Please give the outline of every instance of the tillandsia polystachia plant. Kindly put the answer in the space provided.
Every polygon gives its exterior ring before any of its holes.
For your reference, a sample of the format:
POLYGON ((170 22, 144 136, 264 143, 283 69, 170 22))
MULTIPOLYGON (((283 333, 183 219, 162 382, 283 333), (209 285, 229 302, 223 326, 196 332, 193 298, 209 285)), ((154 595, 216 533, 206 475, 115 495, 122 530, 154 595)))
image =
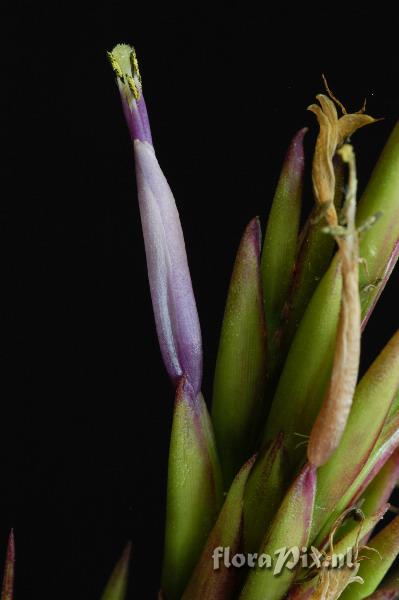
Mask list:
MULTIPOLYGON (((399 573, 389 571, 399 553, 399 515, 374 534, 373 530, 389 509, 388 501, 399 478, 399 331, 395 334, 358 382, 361 335, 397 260, 399 251, 399 122, 394 129, 358 202, 355 150, 348 140, 357 129, 378 121, 361 110, 350 114, 328 88, 307 108, 317 116, 319 130, 313 156, 312 173, 315 206, 300 230, 305 163, 303 142, 306 128, 296 133, 288 150, 270 211, 263 245, 258 217, 247 225, 238 249, 228 293, 215 371, 211 415, 202 395, 202 347, 199 320, 189 272, 182 229, 174 198, 156 157, 144 98, 138 62, 133 48, 122 43, 107 54, 114 71, 134 149, 138 196, 154 315, 162 356, 175 392, 168 475, 164 560, 159 592, 161 600, 201 600, 238 598, 242 600, 363 600, 392 600, 399 597, 399 573), (273 566, 283 548, 287 552, 279 573, 273 566)), ((127 546, 105 589, 102 600, 122 600, 126 597, 130 550, 127 546)), ((10 535, 1 600, 13 600, 14 537, 10 535)))

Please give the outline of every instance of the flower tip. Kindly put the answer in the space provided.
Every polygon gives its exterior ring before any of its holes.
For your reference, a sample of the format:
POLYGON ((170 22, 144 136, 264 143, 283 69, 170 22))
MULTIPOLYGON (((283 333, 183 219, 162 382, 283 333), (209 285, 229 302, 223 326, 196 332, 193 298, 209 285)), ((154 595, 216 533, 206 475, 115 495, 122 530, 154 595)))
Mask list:
POLYGON ((111 52, 107 52, 107 55, 113 69, 118 79, 124 86, 126 90, 133 94, 134 99, 137 100, 140 98, 142 91, 142 84, 140 72, 135 49, 131 46, 127 44, 117 44, 111 52))

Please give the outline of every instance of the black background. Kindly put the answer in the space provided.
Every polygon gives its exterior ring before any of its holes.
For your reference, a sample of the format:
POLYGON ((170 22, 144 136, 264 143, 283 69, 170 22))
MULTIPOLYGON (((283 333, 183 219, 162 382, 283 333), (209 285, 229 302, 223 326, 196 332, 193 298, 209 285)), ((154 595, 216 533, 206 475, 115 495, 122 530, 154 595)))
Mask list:
MULTIPOLYGON (((399 87, 395 30, 399 16, 376 6, 372 15, 359 5, 349 18, 346 7, 328 5, 299 19, 286 4, 278 17, 238 7, 176 16, 156 12, 141 17, 134 2, 84 6, 5 3, 2 9, 3 48, 1 128, 2 147, 1 274, 3 306, 1 316, 0 554, 3 558, 8 530, 14 525, 17 545, 17 598, 97 599, 127 539, 134 541, 129 598, 155 598, 161 561, 167 456, 173 394, 161 362, 153 323, 136 197, 132 151, 112 73, 104 53, 120 41, 134 44, 138 53, 157 154, 175 194, 182 220, 203 332, 205 361, 204 394, 210 399, 212 372, 227 286, 239 238, 247 222, 258 213, 264 222, 289 138, 304 124, 312 127, 306 143, 310 152, 317 131, 314 116, 304 110, 322 88, 321 73, 325 73, 334 92, 352 110, 357 110, 367 95, 369 113, 386 119, 355 134, 361 189, 398 115, 399 87)), ((394 274, 364 336, 363 369, 397 327, 398 273, 394 274)))

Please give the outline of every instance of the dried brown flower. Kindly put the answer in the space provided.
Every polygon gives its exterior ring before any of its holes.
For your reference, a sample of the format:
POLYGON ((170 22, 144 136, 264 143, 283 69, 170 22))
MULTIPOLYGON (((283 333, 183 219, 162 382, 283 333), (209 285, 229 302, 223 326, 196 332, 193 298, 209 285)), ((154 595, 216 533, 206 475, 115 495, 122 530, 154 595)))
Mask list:
POLYGON ((324 210, 327 221, 330 226, 336 226, 338 222, 336 211, 333 203, 335 190, 335 178, 333 166, 333 158, 338 148, 358 129, 377 120, 370 116, 364 114, 365 107, 353 114, 348 114, 343 104, 334 97, 324 79, 328 96, 319 93, 316 97, 320 104, 311 104, 307 109, 315 114, 318 120, 320 129, 316 144, 313 162, 312 177, 315 196, 320 207, 324 210), (340 109, 343 115, 338 119, 336 104, 340 109))
POLYGON ((359 278, 359 244, 355 221, 357 181, 355 157, 352 146, 343 143, 349 136, 362 126, 377 121, 373 117, 363 114, 364 108, 356 114, 348 114, 343 106, 332 94, 325 80, 327 91, 330 97, 320 94, 316 97, 321 105, 312 104, 308 109, 316 114, 320 128, 314 155, 312 177, 316 200, 325 217, 339 248, 338 258, 342 274, 342 291, 341 308, 331 377, 324 401, 311 433, 308 446, 308 458, 313 465, 320 466, 328 460, 339 444, 345 428, 350 411, 357 381, 360 353, 361 321, 361 313, 358 284, 359 278), (333 158, 337 151, 349 167, 349 180, 345 203, 342 211, 343 223, 339 223, 334 203, 335 181, 333 158), (343 113, 342 118, 337 117, 336 103, 343 113))

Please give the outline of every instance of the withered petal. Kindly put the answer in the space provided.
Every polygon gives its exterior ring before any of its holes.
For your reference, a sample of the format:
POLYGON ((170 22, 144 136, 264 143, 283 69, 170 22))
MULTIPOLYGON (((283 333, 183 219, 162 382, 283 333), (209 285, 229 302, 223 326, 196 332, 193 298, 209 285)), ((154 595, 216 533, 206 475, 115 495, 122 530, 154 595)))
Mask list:
POLYGON ((356 113, 354 114, 348 114, 344 115, 339 119, 338 124, 338 145, 342 144, 346 139, 352 135, 355 131, 364 126, 375 122, 379 120, 365 114, 356 113))
POLYGON ((333 126, 337 123, 338 119, 337 111, 334 102, 324 94, 318 94, 316 97, 320 104, 323 110, 332 126, 333 126))

